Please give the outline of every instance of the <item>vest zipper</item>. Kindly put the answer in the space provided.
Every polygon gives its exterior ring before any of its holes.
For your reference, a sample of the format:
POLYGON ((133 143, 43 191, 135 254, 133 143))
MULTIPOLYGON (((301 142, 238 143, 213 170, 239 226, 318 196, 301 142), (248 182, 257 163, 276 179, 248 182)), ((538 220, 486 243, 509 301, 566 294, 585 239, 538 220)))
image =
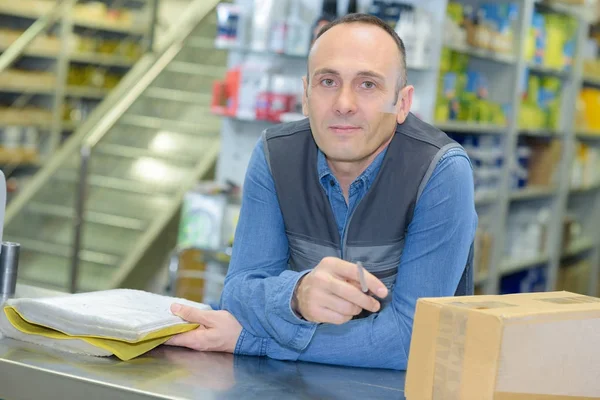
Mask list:
POLYGON ((347 260, 347 237, 350 225, 352 221, 354 214, 358 208, 364 197, 364 195, 358 202, 355 206, 352 212, 349 217, 347 225, 345 227, 343 236, 342 241, 342 259, 347 261, 352 262, 351 260, 347 260))

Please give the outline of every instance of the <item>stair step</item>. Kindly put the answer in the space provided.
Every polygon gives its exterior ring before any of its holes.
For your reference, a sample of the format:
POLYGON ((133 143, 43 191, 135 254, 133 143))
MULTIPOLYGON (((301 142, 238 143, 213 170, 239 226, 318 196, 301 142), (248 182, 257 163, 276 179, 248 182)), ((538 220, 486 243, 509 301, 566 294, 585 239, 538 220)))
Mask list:
POLYGON ((194 157, 183 155, 176 155, 161 153, 146 149, 121 145, 117 144, 101 142, 93 151, 103 154, 134 159, 144 158, 158 158, 167 161, 172 164, 184 166, 188 167, 194 165, 198 159, 194 157))
MULTIPOLYGON (((146 229, 147 225, 144 221, 133 218, 108 214, 99 212, 87 211, 84 217, 84 221, 128 230, 143 231, 146 229)), ((28 210, 39 214, 64 218, 73 218, 75 211, 73 208, 57 205, 32 202, 27 207, 28 210)))
MULTIPOLYGON (((184 167, 180 165, 175 165, 167 161, 156 158, 144 158, 135 159, 94 152, 90 158, 89 169, 90 175, 95 175, 122 179, 134 182, 138 182, 160 193, 164 193, 170 190, 177 190, 182 182, 186 181, 193 170, 193 167, 184 167)), ((80 167, 79 155, 75 155, 64 163, 64 169, 70 169, 74 171, 78 171, 80 167)))
POLYGON ((135 101, 124 115, 139 115, 148 116, 161 119, 177 121, 181 123, 189 123, 199 125, 209 125, 220 129, 222 118, 211 113, 210 107, 209 103, 203 105, 169 100, 165 100, 147 97, 141 97, 135 101))
POLYGON ((206 65, 182 61, 173 61, 166 67, 166 71, 183 74, 197 75, 206 77, 210 77, 216 79, 221 79, 224 77, 227 70, 225 67, 219 67, 210 65, 206 65))
MULTIPOLYGON (((50 254, 27 249, 23 248, 20 253, 19 281, 39 285, 43 287, 65 291, 69 290, 70 282, 70 275, 71 261, 69 257, 50 254)), ((78 291, 88 291, 108 289, 112 278, 117 269, 87 261, 82 261, 79 265, 79 278, 78 291)))
MULTIPOLYGON (((159 193, 150 190, 142 191, 132 190, 131 182, 124 181, 118 186, 106 184, 98 184, 100 180, 92 177, 88 181, 85 209, 89 212, 129 217, 142 221, 147 226, 159 212, 169 206, 172 201, 170 193, 159 193)), ((59 173, 52 177, 51 184, 42 187, 32 201, 73 208, 75 204, 75 195, 78 191, 78 178, 74 172, 69 176, 65 173, 59 173)))
POLYGON ((172 120, 167 120, 148 116, 136 115, 124 115, 119 122, 121 123, 158 130, 172 130, 178 133, 182 133, 186 134, 199 136, 199 135, 211 137, 218 137, 219 133, 219 127, 209 126, 189 123, 172 120))
MULTIPOLYGON (((33 239, 20 237, 11 237, 11 241, 19 243, 23 249, 29 250, 50 255, 71 259, 72 255, 72 249, 68 246, 45 242, 33 239)), ((80 260, 87 262, 104 265, 108 267, 112 267, 117 266, 120 258, 117 256, 91 250, 81 249, 79 256, 80 260)))
POLYGON ((144 91, 143 96, 154 99, 164 100, 176 102, 182 102, 201 105, 210 105, 212 98, 210 94, 190 92, 172 89, 155 87, 151 87, 144 91))
MULTIPOLYGON (((74 220, 71 216, 73 212, 65 212, 65 210, 58 210, 56 206, 42 205, 44 207, 34 204, 25 207, 5 229, 5 237, 9 239, 14 238, 27 238, 57 246, 57 248, 71 248, 74 238, 74 220)), ((143 234, 144 230, 125 229, 121 227, 116 227, 109 223, 114 221, 106 221, 92 222, 87 217, 82 227, 82 249, 100 253, 123 257, 129 253, 143 234)))
POLYGON ((215 142, 215 135, 206 136, 204 135, 193 135, 182 133, 178 133, 171 130, 158 130, 123 124, 117 124, 111 129, 103 139, 101 143, 107 143, 150 150, 156 153, 160 153, 173 158, 182 156, 188 159, 193 159, 195 164, 202 158, 205 153, 215 142))
MULTIPOLYGON (((88 185, 95 187, 116 190, 143 195, 167 195, 173 192, 169 190, 159 191, 158 188, 150 187, 139 182, 122 179, 121 178, 111 177, 90 174, 88 177, 88 185)), ((74 183, 78 183, 79 179, 79 175, 77 171, 69 170, 58 170, 54 177, 59 180, 74 183)))

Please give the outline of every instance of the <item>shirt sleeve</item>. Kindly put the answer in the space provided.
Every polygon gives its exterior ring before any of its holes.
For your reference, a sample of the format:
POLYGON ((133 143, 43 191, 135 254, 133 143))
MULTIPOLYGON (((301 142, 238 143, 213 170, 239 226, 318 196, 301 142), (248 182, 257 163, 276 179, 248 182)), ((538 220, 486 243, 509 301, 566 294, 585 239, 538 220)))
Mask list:
POLYGON ((307 346, 316 328, 316 324, 298 318, 291 308, 292 295, 299 279, 307 272, 299 273, 288 269, 289 249, 283 219, 275 189, 274 182, 267 163, 261 139, 257 144, 251 156, 244 183, 242 205, 234 239, 233 251, 221 298, 221 308, 232 313, 244 328, 236 349, 239 354, 256 354, 260 351, 261 343, 243 340, 246 331, 254 337, 268 337, 284 346, 300 351, 307 346))
POLYGON ((297 360, 362 367, 405 369, 407 365, 413 321, 417 300, 422 297, 453 296, 465 268, 477 225, 477 216, 475 210, 472 168, 464 150, 454 149, 449 151, 441 158, 416 205, 413 217, 408 229, 405 245, 392 295, 392 302, 379 313, 341 325, 320 324, 306 349, 299 351, 282 345, 274 340, 254 337, 246 331, 243 340, 254 343, 264 351, 259 354, 282 360, 297 360))

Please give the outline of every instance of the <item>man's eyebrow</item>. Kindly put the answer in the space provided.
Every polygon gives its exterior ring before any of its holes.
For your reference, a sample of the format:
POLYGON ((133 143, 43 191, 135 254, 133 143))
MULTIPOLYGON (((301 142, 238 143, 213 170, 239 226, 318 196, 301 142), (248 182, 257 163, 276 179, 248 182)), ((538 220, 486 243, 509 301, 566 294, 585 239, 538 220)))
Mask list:
POLYGON ((313 73, 313 76, 326 74, 339 75, 341 74, 337 71, 333 69, 329 68, 322 68, 317 70, 313 73))
POLYGON ((379 80, 384 81, 386 80, 384 75, 378 73, 373 71, 367 70, 363 71, 359 71, 357 74, 358 76, 365 77, 369 77, 374 78, 379 80))

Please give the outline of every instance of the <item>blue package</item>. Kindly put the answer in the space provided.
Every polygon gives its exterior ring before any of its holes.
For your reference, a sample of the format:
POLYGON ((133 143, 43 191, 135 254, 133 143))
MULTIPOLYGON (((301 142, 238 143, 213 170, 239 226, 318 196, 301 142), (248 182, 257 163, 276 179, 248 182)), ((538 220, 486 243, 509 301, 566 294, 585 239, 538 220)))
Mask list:
POLYGON ((531 26, 534 30, 535 44, 535 51, 533 61, 534 64, 541 65, 543 64, 545 52, 546 44, 545 19, 544 15, 538 12, 534 12, 531 26))
POLYGON ((443 82, 443 97, 449 100, 455 98, 457 94, 457 74, 453 72, 449 72, 444 75, 443 82))
POLYGON ((470 70, 468 71, 467 72, 467 82, 465 88, 465 92, 468 93, 477 93, 479 77, 480 77, 480 73, 478 71, 470 70))
POLYGON ((575 54, 575 50, 576 44, 574 39, 570 39, 572 40, 567 41, 563 47, 563 69, 567 71, 571 69, 574 60, 575 54))
POLYGON ((546 290, 547 274, 547 268, 543 266, 540 267, 532 268, 509 275, 502 278, 500 284, 500 294, 526 293, 537 292, 542 292, 546 290))

